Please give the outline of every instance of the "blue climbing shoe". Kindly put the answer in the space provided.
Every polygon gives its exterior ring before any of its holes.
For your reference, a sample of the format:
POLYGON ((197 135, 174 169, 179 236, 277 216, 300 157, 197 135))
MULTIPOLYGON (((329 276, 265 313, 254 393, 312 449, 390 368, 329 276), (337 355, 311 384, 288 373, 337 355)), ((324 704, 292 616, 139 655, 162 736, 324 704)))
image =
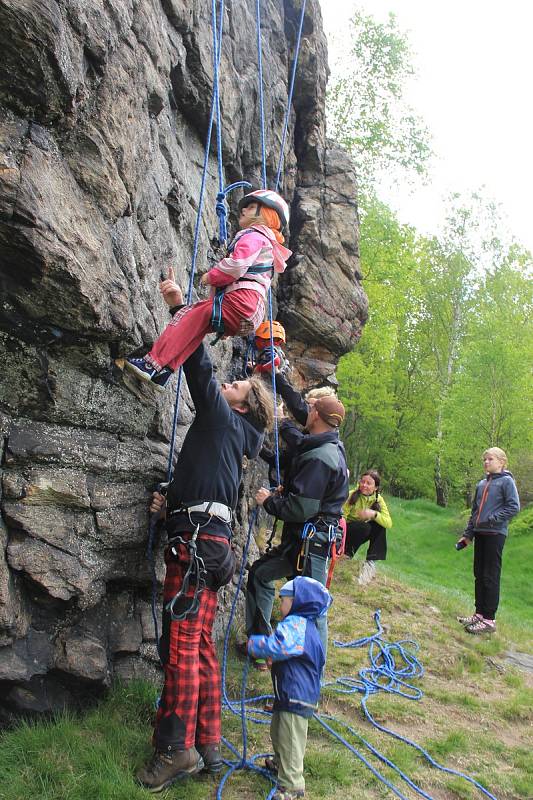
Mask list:
POLYGON ((158 372, 154 372, 154 373, 150 380, 154 387, 157 391, 161 392, 165 391, 168 384, 174 373, 175 372, 168 367, 164 367, 163 369, 158 372))
POLYGON ((124 363, 125 368, 133 372, 136 376, 138 378, 145 381, 152 381, 153 376, 157 374, 154 368, 146 362, 144 358, 127 358, 124 363))

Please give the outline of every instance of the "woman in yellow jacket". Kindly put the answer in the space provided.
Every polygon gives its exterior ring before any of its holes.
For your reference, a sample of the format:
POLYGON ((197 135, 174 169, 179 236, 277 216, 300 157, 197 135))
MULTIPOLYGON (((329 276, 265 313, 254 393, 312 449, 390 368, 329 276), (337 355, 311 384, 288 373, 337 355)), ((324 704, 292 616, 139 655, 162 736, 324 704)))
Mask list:
POLYGON ((361 569, 358 582, 361 586, 370 582, 374 577, 376 572, 375 561, 386 559, 387 546, 386 537, 386 530, 392 527, 392 520, 384 499, 379 493, 381 478, 377 470, 368 470, 361 475, 357 489, 351 493, 343 508, 343 514, 347 523, 347 528, 345 553, 352 557, 362 544, 368 541, 369 545, 366 557, 361 569))

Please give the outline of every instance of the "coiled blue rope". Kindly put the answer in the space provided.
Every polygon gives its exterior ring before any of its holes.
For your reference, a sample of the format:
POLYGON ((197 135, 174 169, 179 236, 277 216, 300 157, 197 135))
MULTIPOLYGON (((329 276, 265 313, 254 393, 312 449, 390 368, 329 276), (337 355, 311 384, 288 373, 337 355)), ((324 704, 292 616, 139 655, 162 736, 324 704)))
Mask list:
MULTIPOLYGON (((367 646, 371 667, 360 669, 358 678, 342 677, 324 684, 325 688, 342 693, 362 693, 361 705, 367 719, 375 728, 412 747, 418 752, 435 768, 443 772, 464 779, 475 787, 491 800, 497 800, 493 794, 475 779, 459 771, 443 766, 434 759, 424 747, 377 722, 369 710, 367 704, 369 697, 381 691, 399 695, 407 699, 418 700, 423 696, 423 692, 405 679, 421 678, 425 672, 416 655, 419 645, 408 640, 392 643, 382 641, 383 628, 381 624, 381 613, 378 609, 374 615, 377 632, 370 636, 347 642, 334 641, 334 646, 347 648, 351 647, 356 648, 367 646)), ((414 789, 427 800, 434 800, 412 781, 392 762, 374 748, 355 731, 344 723, 331 717, 316 715, 316 719, 349 749, 364 761, 363 757, 341 736, 324 723, 323 719, 330 719, 345 727, 350 733, 356 736, 382 761, 392 768, 414 789)), ((377 776, 399 796, 404 797, 381 776, 377 776)))

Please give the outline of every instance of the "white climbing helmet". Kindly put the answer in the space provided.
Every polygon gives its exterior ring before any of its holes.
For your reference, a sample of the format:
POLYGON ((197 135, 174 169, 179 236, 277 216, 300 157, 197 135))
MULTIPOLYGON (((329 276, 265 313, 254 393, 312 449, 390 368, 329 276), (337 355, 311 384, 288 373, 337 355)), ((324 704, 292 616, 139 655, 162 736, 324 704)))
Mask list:
POLYGON ((288 226, 290 216, 289 207, 285 200, 277 193, 271 190, 265 189, 261 189, 246 194, 239 202, 239 212, 245 207, 253 203, 260 203, 276 211, 280 219, 281 227, 288 226))

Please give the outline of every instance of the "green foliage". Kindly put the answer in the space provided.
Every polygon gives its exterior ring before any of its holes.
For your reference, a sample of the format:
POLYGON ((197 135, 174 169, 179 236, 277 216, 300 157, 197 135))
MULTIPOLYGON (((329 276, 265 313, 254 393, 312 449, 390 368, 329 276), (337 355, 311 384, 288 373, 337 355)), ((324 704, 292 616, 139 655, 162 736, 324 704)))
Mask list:
POLYGON ((533 506, 528 507, 523 509, 511 522, 509 526, 509 534, 514 538, 519 537, 517 536, 533 535, 533 506))
POLYGON ((346 147, 353 154, 362 188, 369 190, 377 172, 393 167, 400 169, 404 177, 410 173, 424 174, 431 153, 429 132, 404 99, 406 83, 413 74, 412 55, 406 35, 400 31, 392 13, 385 23, 380 23, 360 10, 356 10, 350 24, 350 44, 348 52, 343 53, 333 65, 333 73, 328 96, 328 121, 331 136, 346 147))
POLYGON ((473 195, 466 203, 455 195, 450 202, 448 226, 439 240, 420 237, 409 226, 401 225, 388 208, 374 199, 368 206, 361 225, 361 256, 370 309, 369 319, 357 349, 342 359, 338 369, 341 396, 348 411, 343 433, 351 468, 356 474, 366 467, 378 467, 386 476, 390 490, 401 497, 434 496, 444 505, 451 499, 470 504, 473 490, 481 476, 481 455, 486 446, 497 445, 507 450, 522 492, 533 493, 533 470, 525 455, 533 449, 533 426, 529 425, 533 393, 532 375, 528 366, 533 360, 531 256, 513 245, 506 247, 494 237, 493 227, 498 225, 493 207, 473 195))
MULTIPOLYGON (((464 522, 458 508, 441 509, 425 500, 400 500, 387 496, 386 498, 393 522, 393 526, 388 537, 389 556, 384 568, 393 575, 401 576, 404 581, 422 587, 442 586, 454 602, 455 612, 471 610, 473 603, 473 581, 472 570, 473 546, 458 552, 453 548, 464 527, 464 522)), ((533 632, 533 588, 528 571, 524 566, 530 563, 533 556, 533 536, 514 537, 511 533, 505 546, 502 579, 501 605, 498 615, 498 620, 517 628, 516 637, 523 634, 530 639, 533 632)), ((467 673, 474 674, 482 668, 478 654, 491 655, 483 649, 492 646, 489 640, 478 644, 475 652, 468 652, 459 666, 459 674, 467 673)))
MULTIPOLYGON (((520 584, 519 575, 532 558, 533 538, 522 536, 506 544, 501 618, 498 633, 486 642, 463 632, 453 616, 468 607, 472 592, 471 549, 458 554, 452 547, 461 520, 456 510, 439 508, 425 500, 401 501, 392 498, 390 502, 394 524, 389 536, 389 556, 372 583, 362 591, 353 583, 357 565, 348 559, 338 563, 332 587, 335 598, 330 614, 330 643, 335 638, 350 640, 373 632, 372 616, 379 605, 388 641, 417 640, 425 675, 419 682, 425 697, 415 702, 384 692, 369 698, 369 708, 378 720, 428 746, 431 754, 447 767, 459 769, 481 780, 497 797, 530 797, 533 793, 531 752, 527 747, 533 703, 532 691, 514 671, 496 672, 490 662, 501 661, 507 649, 523 649, 533 630, 533 600, 530 582, 520 584), (513 630, 513 644, 505 638, 503 632, 513 630)), ((0 734, 0 769, 2 776, 1 800, 87 800, 140 800, 148 795, 134 781, 135 770, 147 759, 157 688, 146 683, 116 686, 104 700, 81 715, 62 714, 53 721, 22 725, 0 734)), ((362 713, 359 695, 340 695, 324 689, 320 710, 339 719, 333 726, 397 786, 397 774, 371 756, 361 740, 366 739, 433 796, 469 796, 469 784, 436 771, 410 747, 371 727, 362 713), (342 722, 351 726, 356 734, 348 734, 342 722)), ((305 762, 307 795, 334 800, 376 800, 389 794, 359 759, 330 737, 315 720, 311 720, 305 762)), ((367 648, 354 650, 329 647, 327 677, 355 675, 369 664, 367 648)), ((167 800, 214 800, 219 779, 201 777, 174 785, 160 796, 167 800)), ((240 771, 227 782, 223 795, 227 800, 265 798, 269 787, 265 779, 240 771)), ((249 756, 270 751, 268 726, 248 724, 249 756)), ((251 670, 248 676, 248 696, 271 693, 271 675, 251 670)), ((223 733, 231 742, 240 747, 241 719, 228 711, 223 713, 223 733)), ((243 663, 229 655, 229 692, 231 697, 239 697, 243 663)))

